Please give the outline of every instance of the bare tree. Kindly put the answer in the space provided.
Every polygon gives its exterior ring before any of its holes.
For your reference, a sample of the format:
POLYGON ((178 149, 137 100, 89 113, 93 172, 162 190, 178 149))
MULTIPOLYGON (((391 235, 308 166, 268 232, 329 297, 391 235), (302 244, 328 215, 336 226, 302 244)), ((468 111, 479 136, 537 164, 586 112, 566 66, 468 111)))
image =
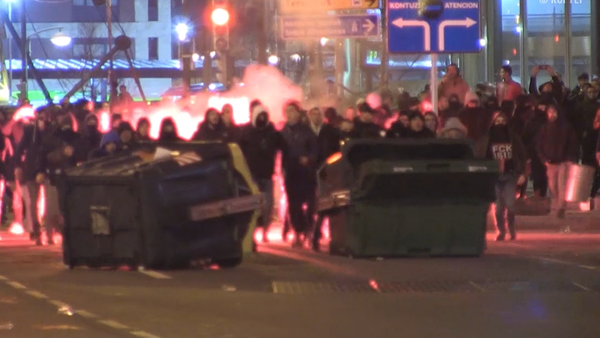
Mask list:
MULTIPOLYGON (((73 47, 73 57, 82 61, 83 72, 82 76, 88 75, 90 69, 94 67, 95 63, 107 53, 106 44, 102 43, 99 32, 103 27, 101 24, 88 22, 83 22, 78 25, 78 37, 73 47)), ((88 97, 94 99, 96 98, 98 88, 101 82, 97 79, 92 78, 87 84, 82 87, 81 92, 84 97, 88 97)))

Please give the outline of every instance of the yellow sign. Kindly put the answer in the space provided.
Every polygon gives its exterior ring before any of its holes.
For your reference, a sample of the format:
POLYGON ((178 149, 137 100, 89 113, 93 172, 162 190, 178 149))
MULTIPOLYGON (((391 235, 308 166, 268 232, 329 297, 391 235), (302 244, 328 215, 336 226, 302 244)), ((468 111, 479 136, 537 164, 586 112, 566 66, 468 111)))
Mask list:
POLYGON ((309 12, 320 12, 334 10, 367 9, 374 9, 379 8, 379 0, 280 0, 280 8, 281 12, 286 13, 309 12))

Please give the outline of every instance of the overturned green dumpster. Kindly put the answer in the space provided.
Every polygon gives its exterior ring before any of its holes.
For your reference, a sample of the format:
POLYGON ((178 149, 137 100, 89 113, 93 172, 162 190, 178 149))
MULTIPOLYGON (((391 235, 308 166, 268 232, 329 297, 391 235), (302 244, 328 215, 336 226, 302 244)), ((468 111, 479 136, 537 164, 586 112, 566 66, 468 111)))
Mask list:
POLYGON ((495 200, 495 183, 499 174, 499 165, 494 161, 475 159, 472 145, 469 141, 437 140, 354 140, 344 146, 341 153, 331 157, 319 172, 318 212, 320 216, 329 218, 330 236, 330 253, 357 257, 388 256, 480 256, 485 248, 486 216, 490 203, 495 200))

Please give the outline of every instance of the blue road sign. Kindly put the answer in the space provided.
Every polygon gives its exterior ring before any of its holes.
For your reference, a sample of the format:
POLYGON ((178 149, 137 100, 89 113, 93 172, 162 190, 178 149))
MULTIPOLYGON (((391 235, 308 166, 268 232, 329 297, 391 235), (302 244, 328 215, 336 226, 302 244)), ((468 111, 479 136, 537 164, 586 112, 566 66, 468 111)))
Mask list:
POLYGON ((281 20, 281 37, 285 40, 317 40, 324 37, 329 38, 363 38, 376 37, 380 35, 380 14, 363 14, 361 15, 339 15, 317 16, 283 16, 281 20))
POLYGON ((481 51, 480 38, 480 0, 443 0, 443 13, 436 19, 427 19, 420 15, 420 0, 388 0, 388 22, 387 27, 389 36, 388 43, 389 53, 476 53, 481 51))

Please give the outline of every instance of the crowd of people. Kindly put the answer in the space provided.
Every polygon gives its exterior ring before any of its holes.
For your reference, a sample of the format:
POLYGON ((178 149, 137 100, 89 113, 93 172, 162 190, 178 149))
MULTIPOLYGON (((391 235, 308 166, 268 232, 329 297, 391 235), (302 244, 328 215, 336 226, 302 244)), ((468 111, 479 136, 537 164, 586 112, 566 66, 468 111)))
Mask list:
MULTIPOLYGON (((422 139, 445 138, 474 140, 476 156, 500 161, 501 174, 496 184, 497 203, 495 216, 498 228, 497 240, 504 240, 508 232, 511 240, 516 239, 514 207, 517 195, 525 199, 527 182, 532 181, 535 196, 545 197, 549 189, 552 196, 552 208, 557 218, 565 218, 565 191, 567 170, 570 163, 582 163, 598 169, 600 117, 599 83, 582 74, 576 87, 571 90, 564 86, 560 77, 550 66, 533 68, 528 95, 512 77, 511 67, 503 66, 495 94, 477 88, 474 92, 461 77, 457 65, 450 65, 439 87, 438 113, 427 111, 430 94, 427 87, 417 98, 403 92, 395 98, 389 91, 370 94, 342 112, 330 107, 313 107, 307 111, 297 102, 289 102, 283 107, 285 123, 274 124, 267 108, 260 101, 254 100, 249 107, 250 123, 236 126, 232 106, 226 105, 220 110, 209 108, 191 141, 217 141, 238 143, 243 152, 251 172, 266 200, 260 223, 266 234, 272 218, 274 178, 277 156, 281 153, 281 167, 287 199, 289 223, 297 235, 292 245, 299 248, 306 243, 319 251, 320 224, 315 224, 317 169, 351 139, 371 138, 422 139), (540 70, 548 71, 552 80, 537 86, 536 77, 540 70)), ((149 134, 151 121, 146 118, 139 119, 135 128, 117 113, 111 115, 111 131, 100 133, 98 117, 86 109, 86 102, 73 105, 51 106, 38 108, 35 115, 17 120, 0 115, 4 136, 0 145, 2 151, 2 174, 6 183, 5 196, 12 194, 12 207, 16 223, 22 223, 34 242, 41 246, 42 227, 47 232, 48 244, 52 244, 53 232, 60 227, 61 219, 56 188, 56 177, 65 170, 87 160, 109 156, 136 148, 139 143, 155 142, 161 144, 186 141, 179 136, 174 119, 166 118, 161 122, 159 138, 153 140, 149 134), (37 216, 40 187, 44 187, 46 211, 42 226, 37 216)), ((590 197, 592 202, 600 186, 600 179, 597 171, 590 197)))

